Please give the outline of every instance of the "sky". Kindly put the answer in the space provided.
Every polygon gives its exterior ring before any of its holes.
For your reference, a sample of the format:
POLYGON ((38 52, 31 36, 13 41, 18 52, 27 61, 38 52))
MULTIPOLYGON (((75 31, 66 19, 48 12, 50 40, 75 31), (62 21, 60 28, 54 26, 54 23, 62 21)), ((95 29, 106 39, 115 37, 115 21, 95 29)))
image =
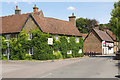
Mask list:
POLYGON ((33 11, 33 8, 35 4, 36 4, 36 5, 39 9, 39 11, 42 10, 44 14, 45 17, 51 17, 59 19, 69 21, 68 16, 71 16, 73 12, 74 12, 74 13, 77 18, 81 18, 96 19, 99 23, 99 24, 103 23, 102 24, 108 23, 111 17, 110 12, 111 14, 112 9, 114 8, 113 4, 115 3, 113 2, 2 2, 2 14, 0 14, 0 16, 6 16, 14 14, 15 13, 14 11, 17 4, 18 6, 18 8, 21 9, 21 13, 29 13, 33 11))

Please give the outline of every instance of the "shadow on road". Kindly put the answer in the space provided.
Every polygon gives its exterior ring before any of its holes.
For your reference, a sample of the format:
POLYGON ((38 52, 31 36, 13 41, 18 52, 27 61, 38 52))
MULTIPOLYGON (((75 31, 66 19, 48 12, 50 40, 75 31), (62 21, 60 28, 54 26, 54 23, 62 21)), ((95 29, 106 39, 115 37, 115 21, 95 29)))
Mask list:
POLYGON ((114 77, 119 78, 120 78, 120 75, 117 75, 114 77))
POLYGON ((107 56, 103 55, 105 56, 100 55, 102 56, 98 55, 100 56, 96 55, 98 56, 90 56, 88 57, 93 57, 104 58, 110 58, 114 60, 116 60, 115 56, 109 56, 105 55, 107 56))

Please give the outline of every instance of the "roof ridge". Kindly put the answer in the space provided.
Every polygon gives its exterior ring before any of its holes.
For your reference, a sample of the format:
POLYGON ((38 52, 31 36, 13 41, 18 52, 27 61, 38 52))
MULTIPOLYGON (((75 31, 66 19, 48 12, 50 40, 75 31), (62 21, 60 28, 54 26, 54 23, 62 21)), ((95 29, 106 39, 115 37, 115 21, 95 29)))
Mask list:
MULTIPOLYGON (((70 23, 69 21, 59 19, 51 17, 43 17, 41 18, 46 18, 53 19, 66 22, 70 23)), ((34 15, 36 16, 37 16, 39 15, 34 15)), ((31 14, 33 15, 35 14, 31 14)), ((41 17, 40 15, 39 17, 41 17)), ((73 23, 71 23, 71 24, 72 24, 73 23)))
POLYGON ((26 15, 31 14, 29 13, 25 13, 21 14, 16 14, 5 16, 0 17, 1 18, 9 17, 14 16, 26 15))
POLYGON ((111 41, 113 41, 111 37, 104 31, 96 29, 94 29, 94 30, 102 40, 111 41), (106 36, 106 37, 105 38, 105 36, 106 36))

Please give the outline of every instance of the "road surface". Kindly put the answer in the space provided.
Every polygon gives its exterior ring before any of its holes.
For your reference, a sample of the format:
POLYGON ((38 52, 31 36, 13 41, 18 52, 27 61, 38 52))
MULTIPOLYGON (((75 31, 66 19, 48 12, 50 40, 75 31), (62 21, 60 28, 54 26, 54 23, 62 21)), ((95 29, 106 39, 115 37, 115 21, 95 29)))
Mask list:
POLYGON ((115 78, 116 75, 118 75, 118 69, 117 62, 116 60, 112 60, 111 57, 86 57, 82 58, 70 59, 62 60, 58 60, 53 62, 51 61, 46 61, 42 62, 38 61, 12 61, 6 62, 8 61, 3 61, 2 67, 3 73, 3 78, 115 78))

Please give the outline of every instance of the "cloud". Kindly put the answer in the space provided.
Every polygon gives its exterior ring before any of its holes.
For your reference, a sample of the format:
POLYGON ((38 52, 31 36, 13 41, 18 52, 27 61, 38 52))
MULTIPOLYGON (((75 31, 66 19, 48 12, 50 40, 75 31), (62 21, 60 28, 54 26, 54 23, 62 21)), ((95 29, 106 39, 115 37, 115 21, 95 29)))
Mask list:
POLYGON ((17 4, 17 1, 14 1, 14 4, 17 4))
POLYGON ((6 2, 9 4, 10 4, 10 1, 6 2))
POLYGON ((76 10, 74 9, 76 8, 71 6, 66 9, 71 10, 73 10, 71 11, 76 10))
POLYGON ((32 2, 28 2, 28 4, 32 4, 32 2))

